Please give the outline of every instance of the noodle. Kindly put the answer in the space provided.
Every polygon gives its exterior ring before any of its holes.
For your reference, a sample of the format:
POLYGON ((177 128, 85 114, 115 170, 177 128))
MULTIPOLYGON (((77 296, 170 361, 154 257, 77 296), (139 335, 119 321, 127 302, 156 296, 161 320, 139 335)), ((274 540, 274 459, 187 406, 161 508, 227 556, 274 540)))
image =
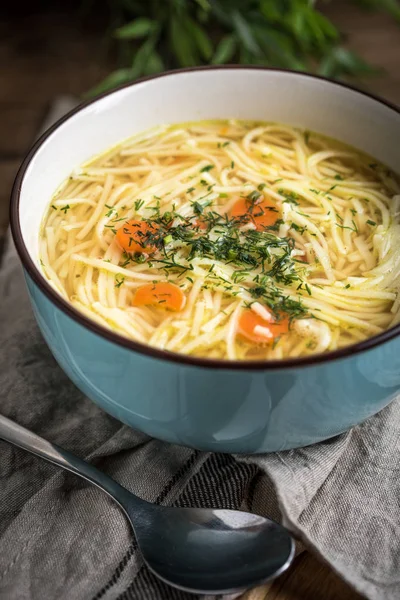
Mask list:
POLYGON ((236 360, 263 360, 302 356, 338 349, 376 335, 400 321, 399 277, 400 273, 400 190, 398 178, 368 156, 326 137, 279 124, 230 120, 201 122, 159 127, 140 134, 107 151, 76 170, 53 197, 43 223, 40 245, 42 269, 55 289, 85 315, 131 339, 171 351, 200 356, 236 360))

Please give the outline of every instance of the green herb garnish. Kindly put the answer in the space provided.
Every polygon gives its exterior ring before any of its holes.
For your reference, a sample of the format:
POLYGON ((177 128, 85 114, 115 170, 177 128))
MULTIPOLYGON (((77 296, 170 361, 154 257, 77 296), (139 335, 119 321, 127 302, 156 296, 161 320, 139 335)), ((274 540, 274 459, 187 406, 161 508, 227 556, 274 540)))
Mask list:
POLYGON ((144 200, 140 199, 137 199, 134 204, 135 206, 135 210, 137 211, 141 210, 140 209, 144 204, 144 200))
POLYGON ((125 277, 121 275, 117 274, 115 277, 115 287, 118 288, 124 283, 125 279, 125 277))
POLYGON ((255 190, 253 191, 247 195, 248 201, 249 199, 251 203, 254 203, 258 201, 262 194, 255 190))
POLYGON ((278 190, 278 193, 284 197, 283 203, 284 202, 289 202, 294 204, 299 206, 299 202, 297 202, 298 197, 299 198, 298 194, 292 191, 286 191, 282 188, 278 190))

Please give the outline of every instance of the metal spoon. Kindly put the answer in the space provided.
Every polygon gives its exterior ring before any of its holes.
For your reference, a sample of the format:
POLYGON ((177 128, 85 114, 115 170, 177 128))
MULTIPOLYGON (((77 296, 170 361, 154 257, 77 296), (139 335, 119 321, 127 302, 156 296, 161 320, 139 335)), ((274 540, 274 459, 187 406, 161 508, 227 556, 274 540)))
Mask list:
POLYGON ((78 475, 99 487, 115 500, 125 513, 134 531, 143 559, 152 572, 165 582, 177 588, 190 592, 204 594, 226 594, 244 591, 278 576, 290 566, 294 555, 294 542, 287 530, 272 520, 241 511, 211 509, 166 507, 152 504, 140 499, 90 464, 47 441, 3 416, 0 416, 0 438, 78 475))

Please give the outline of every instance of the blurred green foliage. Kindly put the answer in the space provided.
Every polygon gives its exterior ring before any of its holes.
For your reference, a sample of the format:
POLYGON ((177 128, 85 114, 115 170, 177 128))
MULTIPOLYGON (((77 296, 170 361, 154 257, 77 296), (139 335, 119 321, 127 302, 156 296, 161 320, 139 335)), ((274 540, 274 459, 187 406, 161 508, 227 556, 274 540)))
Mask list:
MULTIPOLYGON (((220 64, 233 63, 261 65, 315 72, 333 78, 357 77, 376 71, 359 56, 343 47, 341 35, 333 23, 318 10, 316 1, 309 0, 109 0, 111 21, 119 25, 111 32, 120 49, 120 68, 113 72, 99 85, 91 91, 93 95, 142 76, 154 74, 169 69, 208 64, 220 64)), ((384 10, 400 22, 400 5, 398 0, 352 0, 365 8, 372 10, 384 10)), ((89 11, 96 9, 94 0, 89 5, 89 11)))

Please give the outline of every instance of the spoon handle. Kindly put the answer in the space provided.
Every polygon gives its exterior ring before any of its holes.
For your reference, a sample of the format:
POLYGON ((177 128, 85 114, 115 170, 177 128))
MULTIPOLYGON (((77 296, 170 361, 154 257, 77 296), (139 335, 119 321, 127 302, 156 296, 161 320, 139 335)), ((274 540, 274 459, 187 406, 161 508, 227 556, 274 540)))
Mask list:
POLYGON ((105 474, 92 465, 67 451, 51 443, 4 416, 0 415, 0 438, 31 453, 59 466, 85 479, 94 484, 111 496, 121 507, 125 511, 124 505, 125 499, 129 498, 129 502, 131 506, 137 501, 137 508, 141 508, 146 502, 135 496, 105 474))

